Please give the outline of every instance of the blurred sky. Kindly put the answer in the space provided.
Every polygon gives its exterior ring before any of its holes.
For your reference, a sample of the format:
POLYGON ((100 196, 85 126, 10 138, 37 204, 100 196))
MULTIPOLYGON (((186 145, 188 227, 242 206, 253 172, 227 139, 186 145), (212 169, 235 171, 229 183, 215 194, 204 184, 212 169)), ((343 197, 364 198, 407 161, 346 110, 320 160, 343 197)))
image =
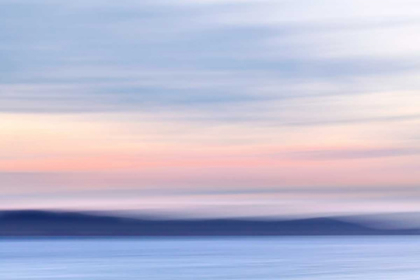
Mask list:
POLYGON ((155 0, 81 0, 67 1, 45 0, 0 0, 0 208, 45 208, 127 210, 218 216, 235 216, 420 211, 420 2, 416 0, 155 0))

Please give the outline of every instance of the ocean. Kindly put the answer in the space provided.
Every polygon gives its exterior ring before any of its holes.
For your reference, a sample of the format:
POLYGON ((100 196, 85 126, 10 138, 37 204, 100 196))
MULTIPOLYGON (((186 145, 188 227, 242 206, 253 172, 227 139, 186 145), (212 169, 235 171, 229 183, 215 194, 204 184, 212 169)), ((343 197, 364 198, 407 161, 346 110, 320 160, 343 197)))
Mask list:
POLYGON ((30 239, 6 238, 0 239, 0 280, 30 280, 129 280, 203 280, 207 279, 228 280, 283 280, 312 280, 316 279, 329 280, 353 279, 364 280, 374 279, 379 280, 420 280, 420 237, 260 237, 238 238, 91 238, 80 239, 74 238, 50 238, 30 239))

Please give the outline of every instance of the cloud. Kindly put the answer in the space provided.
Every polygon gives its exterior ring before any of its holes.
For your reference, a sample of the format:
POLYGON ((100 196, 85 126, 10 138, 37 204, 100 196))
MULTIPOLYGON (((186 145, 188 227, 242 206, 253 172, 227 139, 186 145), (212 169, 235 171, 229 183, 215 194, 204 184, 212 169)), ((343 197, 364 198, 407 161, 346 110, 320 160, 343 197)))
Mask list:
POLYGON ((298 158, 304 159, 323 160, 339 160, 360 159, 383 158, 391 157, 410 156, 420 155, 420 148, 409 148, 405 147, 403 148, 386 148, 356 149, 349 149, 327 150, 317 150, 301 151, 294 153, 290 153, 298 158))
POLYGON ((346 1, 339 5, 332 1, 262 1, 209 1, 199 4, 189 1, 174 5, 170 1, 105 3, 89 0, 83 3, 58 3, 54 1, 40 0, 29 3, 8 1, 3 2, 2 17, 3 50, 2 79, 3 89, 0 96, 3 105, 0 110, 22 112, 73 112, 142 110, 146 107, 161 107, 184 106, 183 110, 192 110, 204 104, 218 112, 223 104, 240 106, 243 102, 265 101, 268 107, 273 100, 282 100, 286 97, 308 95, 315 81, 322 81, 326 88, 337 87, 335 93, 322 88, 319 92, 340 95, 350 91, 363 94, 369 86, 361 78, 413 73, 418 67, 416 60, 417 43, 412 41, 418 21, 404 19, 407 15, 413 18, 417 15, 414 9, 404 7, 415 4, 407 0, 406 6, 391 1, 384 5, 376 1, 368 4, 357 1, 346 1), (68 87, 65 91, 60 90, 41 92, 42 87, 68 87), (14 93, 15 87, 34 87, 26 93, 14 93), (307 85, 307 89, 289 91, 302 85, 307 85), (273 88, 267 98, 266 87, 273 88), (343 88, 350 83, 352 90, 343 88), (326 14, 325 8, 333 12, 326 14))

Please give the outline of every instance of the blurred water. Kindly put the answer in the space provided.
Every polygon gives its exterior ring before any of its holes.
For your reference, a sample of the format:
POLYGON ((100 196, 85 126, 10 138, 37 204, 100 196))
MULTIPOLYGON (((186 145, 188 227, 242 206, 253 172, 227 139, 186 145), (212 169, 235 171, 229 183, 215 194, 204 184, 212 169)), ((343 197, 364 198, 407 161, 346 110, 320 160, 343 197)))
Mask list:
POLYGON ((95 280, 99 279, 118 280, 132 279, 141 280, 167 280, 242 279, 276 280, 283 279, 363 279, 416 280, 420 279, 420 238, 414 237, 281 237, 277 238, 208 238, 192 239, 182 238, 174 239, 136 238, 118 239, 0 239, 0 280, 30 279, 95 280))

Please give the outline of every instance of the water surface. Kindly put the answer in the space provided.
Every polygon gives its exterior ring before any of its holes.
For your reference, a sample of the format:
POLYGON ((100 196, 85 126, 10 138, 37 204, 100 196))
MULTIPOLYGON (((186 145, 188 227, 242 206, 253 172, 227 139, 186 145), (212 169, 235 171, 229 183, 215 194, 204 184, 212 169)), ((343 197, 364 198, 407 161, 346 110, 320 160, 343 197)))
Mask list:
POLYGON ((347 279, 416 280, 420 279, 420 237, 283 237, 271 238, 145 238, 75 239, 0 239, 0 279, 5 280, 25 279, 44 280, 50 279, 59 280, 121 280, 130 279, 160 280, 251 279, 268 280, 291 279, 328 279, 335 280, 347 279))

